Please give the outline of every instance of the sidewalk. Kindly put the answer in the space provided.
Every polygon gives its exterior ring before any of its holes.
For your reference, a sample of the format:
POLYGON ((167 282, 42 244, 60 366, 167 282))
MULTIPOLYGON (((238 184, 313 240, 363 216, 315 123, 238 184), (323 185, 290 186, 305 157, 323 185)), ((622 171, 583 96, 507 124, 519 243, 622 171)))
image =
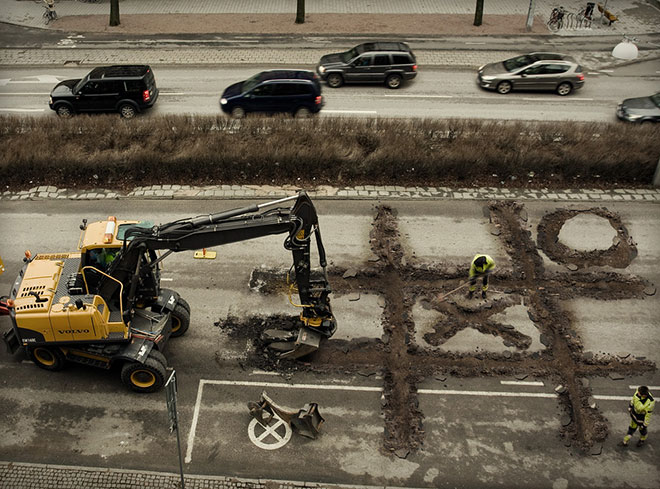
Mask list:
MULTIPOLYGON (((88 3, 78 0, 58 0, 55 6, 60 19, 46 27, 42 20, 43 4, 33 0, 0 0, 0 22, 32 27, 84 32, 183 33, 187 32, 224 33, 287 33, 308 34, 331 33, 414 35, 444 35, 525 34, 525 23, 530 0, 501 0, 485 2, 483 25, 479 27, 472 26, 475 4, 473 0, 408 0, 404 2, 397 0, 306 0, 306 23, 295 25, 295 3, 290 0, 153 0, 124 0, 120 2, 121 26, 108 28, 109 0, 103 0, 99 3, 88 3)), ((590 28, 567 20, 566 27, 555 32, 557 36, 593 36, 619 34, 639 35, 660 32, 660 13, 657 0, 610 0, 608 8, 620 19, 610 26, 600 20, 602 16, 596 9, 590 28)), ((546 23, 553 8, 567 3, 555 0, 536 0, 535 6, 534 34, 549 34, 546 23)), ((567 10, 575 14, 587 2, 568 2, 567 10)))

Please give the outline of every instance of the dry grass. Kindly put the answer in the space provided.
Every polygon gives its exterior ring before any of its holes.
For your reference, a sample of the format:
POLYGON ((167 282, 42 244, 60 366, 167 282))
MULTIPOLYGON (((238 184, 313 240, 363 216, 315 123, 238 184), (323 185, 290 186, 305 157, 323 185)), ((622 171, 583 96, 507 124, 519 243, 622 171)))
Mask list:
POLYGON ((467 120, 370 120, 322 118, 301 121, 283 117, 233 121, 221 116, 178 116, 142 117, 128 122, 110 115, 69 119, 0 117, 0 167, 5 185, 12 190, 39 185, 87 188, 93 187, 118 188, 157 184, 235 184, 354 185, 358 184, 435 186, 582 187, 646 186, 650 184, 660 153, 660 128, 620 124, 542 123, 503 123, 467 120))

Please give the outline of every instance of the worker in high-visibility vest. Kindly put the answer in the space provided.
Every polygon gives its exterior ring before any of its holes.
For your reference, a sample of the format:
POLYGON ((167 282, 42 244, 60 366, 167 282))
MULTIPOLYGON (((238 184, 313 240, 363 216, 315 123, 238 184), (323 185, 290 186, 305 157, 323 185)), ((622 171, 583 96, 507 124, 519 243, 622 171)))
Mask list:
POLYGON ((487 299, 488 281, 488 276, 495 267, 495 262, 490 256, 482 254, 476 254, 472 261, 469 272, 470 288, 469 286, 468 298, 471 299, 476 291, 476 283, 478 278, 482 277, 482 298, 487 299))
POLYGON ((647 386, 640 386, 635 393, 630 401, 628 409, 631 419, 627 434, 624 438, 622 444, 624 447, 628 446, 630 439, 639 426, 640 438, 637 444, 638 447, 643 446, 647 437, 649 423, 655 404, 654 399, 647 386))

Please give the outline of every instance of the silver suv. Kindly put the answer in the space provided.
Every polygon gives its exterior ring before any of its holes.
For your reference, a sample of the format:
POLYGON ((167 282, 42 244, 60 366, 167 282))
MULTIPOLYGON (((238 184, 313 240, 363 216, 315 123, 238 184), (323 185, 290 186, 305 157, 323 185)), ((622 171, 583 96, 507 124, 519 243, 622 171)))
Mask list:
POLYGON ((536 52, 523 55, 500 62, 488 64, 479 68, 477 80, 480 87, 495 90, 501 94, 506 94, 513 90, 539 90, 554 91, 561 96, 565 96, 584 85, 584 75, 581 67, 574 59, 569 56, 557 53, 536 52))

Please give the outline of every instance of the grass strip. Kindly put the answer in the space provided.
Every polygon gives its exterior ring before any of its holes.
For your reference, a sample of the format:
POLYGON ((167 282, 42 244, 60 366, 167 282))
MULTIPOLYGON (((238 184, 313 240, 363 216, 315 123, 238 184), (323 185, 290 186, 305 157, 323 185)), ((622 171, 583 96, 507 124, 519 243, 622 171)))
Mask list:
POLYGON ((142 116, 132 120, 124 120, 115 115, 80 116, 69 119, 0 116, 0 162, 5 190, 17 190, 40 185, 74 188, 126 188, 158 184, 187 184, 191 185, 248 184, 292 185, 309 188, 320 185, 347 186, 365 184, 411 186, 570 188, 649 186, 660 156, 660 127, 625 124, 560 122, 540 123, 451 119, 380 119, 318 118, 299 120, 285 117, 251 118, 237 121, 221 116, 176 115, 142 116))

